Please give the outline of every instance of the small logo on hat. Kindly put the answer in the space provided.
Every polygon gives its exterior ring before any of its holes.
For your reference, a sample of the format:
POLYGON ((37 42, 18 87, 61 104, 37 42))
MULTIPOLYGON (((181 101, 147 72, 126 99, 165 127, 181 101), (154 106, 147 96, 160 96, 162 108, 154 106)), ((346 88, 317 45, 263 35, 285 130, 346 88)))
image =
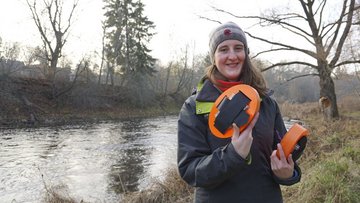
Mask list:
POLYGON ((227 36, 232 34, 231 30, 229 29, 225 29, 224 31, 224 35, 226 35, 227 36))

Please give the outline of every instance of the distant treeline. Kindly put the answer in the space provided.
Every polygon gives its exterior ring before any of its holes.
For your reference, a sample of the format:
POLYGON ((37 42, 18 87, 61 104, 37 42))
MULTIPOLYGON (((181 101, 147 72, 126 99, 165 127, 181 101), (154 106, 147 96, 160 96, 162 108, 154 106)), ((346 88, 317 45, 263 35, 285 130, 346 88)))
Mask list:
MULTIPOLYGON (((37 66, 28 67, 24 65, 20 66, 21 62, 4 63, 6 61, 0 61, 1 79, 9 83, 20 80, 19 78, 26 80, 26 84, 32 83, 37 84, 42 83, 43 90, 41 92, 48 98, 54 100, 58 106, 64 106, 69 105, 78 108, 87 108, 92 107, 97 108, 110 107, 123 104, 137 108, 147 108, 157 106, 165 106, 170 104, 180 106, 195 88, 198 82, 205 73, 205 69, 209 63, 208 57, 202 56, 195 56, 191 66, 186 60, 186 55, 177 61, 169 63, 166 67, 157 64, 155 70, 157 71, 150 75, 146 74, 142 75, 136 74, 132 79, 124 81, 122 74, 115 74, 111 82, 106 77, 106 72, 101 78, 97 73, 96 66, 91 67, 91 61, 83 61, 71 72, 69 67, 59 68, 55 82, 55 98, 51 98, 53 93, 52 82, 46 79, 46 74, 42 75, 41 67, 37 66)), ((294 68, 275 68, 267 71, 263 72, 269 88, 274 91, 274 96, 280 103, 285 101, 293 103, 313 102, 319 100, 319 80, 317 76, 299 77, 304 74, 300 69, 294 70, 294 68)), ((338 97, 349 95, 360 95, 360 82, 357 72, 348 73, 344 70, 340 69, 334 75, 336 90, 338 97)), ((13 90, 20 91, 17 89, 11 88, 7 90, 3 89, 4 92, 13 90)), ((254 63, 261 67, 262 63, 254 63)), ((31 89, 31 85, 23 86, 31 89)))

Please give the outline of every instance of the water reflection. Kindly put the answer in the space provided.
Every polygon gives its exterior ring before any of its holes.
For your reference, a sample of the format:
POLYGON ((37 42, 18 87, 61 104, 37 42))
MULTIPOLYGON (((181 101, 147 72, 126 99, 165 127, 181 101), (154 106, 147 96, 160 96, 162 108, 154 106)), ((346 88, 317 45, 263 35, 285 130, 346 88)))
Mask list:
POLYGON ((128 121, 80 126, 65 126, 58 128, 47 128, 24 130, 2 130, 0 137, 0 196, 1 202, 10 202, 14 200, 18 202, 38 202, 44 193, 44 185, 42 179, 49 185, 65 185, 69 190, 71 196, 91 202, 113 202, 119 199, 118 194, 127 191, 138 190, 148 185, 152 178, 160 177, 169 166, 176 164, 176 116, 151 119, 139 119, 128 121))
MULTIPOLYGON (((116 127, 116 129, 119 129, 117 137, 120 137, 123 144, 121 149, 118 151, 118 155, 115 159, 115 163, 111 165, 111 171, 109 175, 112 181, 110 181, 110 188, 114 190, 116 193, 120 193, 130 191, 134 191, 138 189, 140 175, 144 173, 144 164, 148 147, 146 145, 143 140, 150 135, 143 130, 147 129, 151 126, 146 126, 147 122, 140 119, 136 120, 128 121, 121 123, 121 125, 116 127)), ((116 130, 114 129, 111 131, 116 132, 116 130)))

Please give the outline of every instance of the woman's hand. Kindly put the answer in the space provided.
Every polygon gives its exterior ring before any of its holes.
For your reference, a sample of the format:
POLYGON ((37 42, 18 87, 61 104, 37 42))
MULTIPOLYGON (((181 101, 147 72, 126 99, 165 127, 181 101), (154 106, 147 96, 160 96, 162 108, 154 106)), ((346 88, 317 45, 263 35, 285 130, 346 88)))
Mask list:
POLYGON ((259 113, 257 113, 254 117, 250 124, 248 125, 246 129, 241 132, 241 134, 239 133, 239 129, 236 124, 233 124, 233 129, 234 129, 231 142, 234 147, 236 152, 244 159, 246 159, 248 155, 249 154, 253 139, 252 134, 252 130, 259 117, 259 113))
POLYGON ((271 167, 273 172, 278 178, 283 179, 288 179, 292 177, 293 176, 294 168, 294 162, 292 158, 292 154, 291 153, 287 159, 286 158, 284 152, 282 148, 281 144, 277 144, 277 147, 279 151, 280 156, 280 160, 276 154, 276 150, 274 150, 270 158, 271 160, 271 167))

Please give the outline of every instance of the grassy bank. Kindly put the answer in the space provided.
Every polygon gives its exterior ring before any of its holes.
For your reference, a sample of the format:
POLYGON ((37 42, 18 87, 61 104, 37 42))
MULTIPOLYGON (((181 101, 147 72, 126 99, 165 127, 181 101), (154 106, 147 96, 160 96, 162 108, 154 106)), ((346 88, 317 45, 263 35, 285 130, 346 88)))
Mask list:
POLYGON ((329 121, 324 121, 320 114, 316 113, 317 109, 316 105, 307 107, 295 106, 290 107, 297 109, 301 112, 301 117, 306 123, 307 127, 311 133, 306 151, 299 163, 303 171, 302 181, 300 183, 290 187, 283 187, 285 202, 294 203, 302 203, 307 202, 311 203, 322 202, 336 203, 351 202, 360 202, 360 108, 358 98, 345 98, 339 102, 340 110, 342 116, 339 120, 329 121))
MULTIPOLYGON (((284 199, 286 203, 307 203, 327 202, 332 203, 355 202, 360 202, 360 103, 357 98, 343 98, 343 100, 339 101, 340 119, 331 121, 324 121, 318 109, 317 104, 281 104, 281 109, 285 117, 301 119, 310 132, 308 144, 304 154, 299 161, 303 174, 301 182, 295 185, 287 187, 282 187, 284 199)), ((154 181, 150 187, 142 191, 124 194, 122 199, 118 202, 133 203, 169 203, 192 202, 193 189, 184 183, 180 178, 175 167, 168 170, 164 180, 154 181)), ((79 202, 69 197, 68 195, 58 194, 56 190, 49 190, 45 195, 45 202, 52 203, 63 202, 72 203, 79 202), (63 201, 60 197, 64 197, 63 201)))
MULTIPOLYGON (((52 97, 52 87, 49 81, 20 78, 15 78, 0 76, 0 85, 2 89, 0 92, 0 129, 9 128, 19 128, 67 125, 93 122, 109 120, 117 120, 141 117, 141 118, 164 115, 177 114, 182 104, 178 102, 170 97, 159 96, 154 93, 151 98, 140 103, 136 103, 137 100, 132 93, 131 89, 124 87, 90 84, 79 84, 67 92, 55 98, 52 97)), ((64 83, 59 90, 70 86, 71 84, 64 83)))

